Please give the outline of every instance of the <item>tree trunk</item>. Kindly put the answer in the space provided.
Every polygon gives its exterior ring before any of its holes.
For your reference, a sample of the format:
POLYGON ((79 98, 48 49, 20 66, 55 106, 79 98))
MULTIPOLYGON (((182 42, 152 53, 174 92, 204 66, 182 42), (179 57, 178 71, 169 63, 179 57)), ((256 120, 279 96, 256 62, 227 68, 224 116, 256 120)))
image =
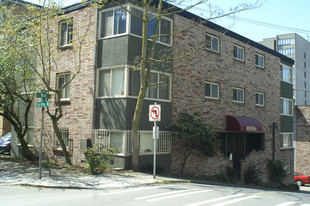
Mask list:
POLYGON ((184 158, 181 168, 181 172, 180 170, 181 174, 183 174, 185 165, 188 158, 191 154, 193 149, 191 148, 188 152, 187 154, 185 150, 184 154, 184 158))

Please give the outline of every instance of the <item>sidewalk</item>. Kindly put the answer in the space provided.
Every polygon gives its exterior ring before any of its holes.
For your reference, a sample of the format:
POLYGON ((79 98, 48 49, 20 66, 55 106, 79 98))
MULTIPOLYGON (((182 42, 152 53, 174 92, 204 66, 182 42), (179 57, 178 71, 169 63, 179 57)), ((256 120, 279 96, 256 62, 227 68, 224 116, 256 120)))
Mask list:
POLYGON ((41 179, 39 179, 39 166, 30 164, 24 164, 3 160, 0 159, 0 184, 9 185, 22 185, 57 188, 65 188, 96 189, 121 188, 138 186, 159 183, 166 181, 175 182, 186 182, 183 180, 158 176, 154 180, 153 175, 143 173, 128 171, 118 171, 110 174, 96 175, 92 175, 86 172, 73 170, 69 168, 42 168, 41 179))

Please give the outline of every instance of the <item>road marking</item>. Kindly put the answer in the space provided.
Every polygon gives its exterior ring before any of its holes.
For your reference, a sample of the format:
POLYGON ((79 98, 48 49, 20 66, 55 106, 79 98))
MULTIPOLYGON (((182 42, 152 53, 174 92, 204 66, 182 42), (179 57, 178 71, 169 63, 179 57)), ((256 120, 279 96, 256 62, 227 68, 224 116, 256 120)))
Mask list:
POLYGON ((299 205, 302 206, 310 206, 310 204, 302 204, 304 205, 299 205))
POLYGON ((259 196, 252 195, 254 196, 250 196, 236 199, 228 201, 221 203, 219 203, 211 206, 222 206, 234 203, 248 199, 250 199, 258 197, 259 196))
POLYGON ((143 190, 150 189, 159 188, 166 187, 170 187, 173 185, 163 185, 159 186, 156 186, 146 187, 131 189, 127 190, 123 190, 119 191, 106 193, 108 195, 119 194, 129 192, 133 192, 143 190))
POLYGON ((187 205, 185 206, 197 206, 206 204, 219 201, 223 200, 242 196, 246 195, 244 194, 236 194, 238 195, 233 195, 221 197, 208 200, 200 202, 194 203, 187 205))
POLYGON ((191 190, 180 190, 178 191, 168 192, 164 193, 156 194, 146 196, 135 198, 136 200, 140 200, 145 199, 157 197, 165 195, 167 195, 181 193, 186 192, 191 190))
POLYGON ((295 204, 297 202, 285 202, 287 203, 283 203, 276 206, 287 206, 295 204))
POLYGON ((158 198, 153 198, 155 199, 146 200, 149 202, 157 201, 171 198, 175 198, 176 197, 189 195, 196 194, 200 193, 214 191, 212 190, 198 190, 200 191, 195 191, 186 193, 178 194, 167 196, 162 197, 158 198))

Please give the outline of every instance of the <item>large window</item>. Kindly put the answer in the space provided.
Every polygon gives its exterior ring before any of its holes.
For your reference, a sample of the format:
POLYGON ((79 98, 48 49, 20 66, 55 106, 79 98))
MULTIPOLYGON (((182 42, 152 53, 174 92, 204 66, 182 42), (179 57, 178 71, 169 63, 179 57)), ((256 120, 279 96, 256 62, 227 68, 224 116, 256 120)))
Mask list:
POLYGON ((287 115, 292 116, 293 114, 293 100, 289 99, 281 98, 281 115, 287 115))
POLYGON ((280 141, 281 139, 280 146, 282 148, 292 148, 293 146, 293 134, 291 133, 281 133, 281 137, 280 141))
MULTIPOLYGON (((100 38, 103 38, 121 34, 126 34, 130 33, 142 37, 142 16, 143 12, 140 9, 129 6, 124 6, 128 9, 134 14, 127 13, 126 11, 120 8, 116 8, 101 12, 100 29, 100 35, 99 33, 100 38)), ((167 44, 171 44, 171 34, 172 20, 162 17, 159 23, 158 32, 155 39, 159 42, 167 44)), ((148 22, 148 26, 147 37, 154 37, 155 28, 157 23, 157 18, 151 19, 155 16, 150 13, 147 17, 151 20, 148 22)))
POLYGON ((281 80, 289 83, 292 83, 292 68, 285 65, 281 65, 281 80))
POLYGON ((101 97, 117 96, 121 96, 125 95, 124 92, 124 77, 125 73, 124 72, 124 68, 114 68, 112 69, 107 69, 101 70, 99 71, 98 80, 98 96, 101 97))
POLYGON ((244 103, 244 90, 239 88, 233 88, 233 101, 236 102, 240 103, 244 103))
POLYGON ((260 66, 258 67, 264 68, 264 56, 259 54, 255 54, 255 65, 260 66))
POLYGON ((289 45, 294 45, 295 43, 295 39, 294 38, 291 38, 287 39, 278 39, 278 46, 289 45))
POLYGON ((295 48, 289 48, 285 49, 279 49, 278 52, 282 54, 287 56, 290 55, 295 55, 295 48))
POLYGON ((60 100, 63 100, 70 99, 70 83, 68 83, 71 79, 71 74, 69 73, 60 73, 56 75, 57 83, 57 88, 58 90, 62 89, 59 94, 60 94, 60 100))
POLYGON ((67 46, 72 44, 73 32, 73 23, 72 19, 68 19, 70 20, 65 20, 61 22, 60 23, 59 42, 59 46, 62 47, 67 46))
POLYGON ((213 51, 219 52, 219 38, 216 37, 212 35, 207 34, 206 37, 206 48, 213 51))
POLYGON ((257 92, 256 95, 256 105, 259 106, 264 106, 264 94, 262 93, 257 92))
POLYGON ((205 84, 205 97, 207 98, 218 99, 219 97, 219 85, 215 83, 207 82, 205 84))
POLYGON ((234 45, 233 48, 233 57, 239 60, 244 61, 244 48, 236 45, 234 45))

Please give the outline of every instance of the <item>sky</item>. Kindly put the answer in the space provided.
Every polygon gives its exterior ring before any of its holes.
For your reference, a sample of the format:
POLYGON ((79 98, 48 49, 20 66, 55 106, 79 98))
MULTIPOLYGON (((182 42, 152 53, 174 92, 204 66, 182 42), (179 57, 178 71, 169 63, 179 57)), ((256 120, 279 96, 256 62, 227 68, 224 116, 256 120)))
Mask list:
MULTIPOLYGON (((213 22, 233 31, 254 41, 261 41, 265 38, 274 37, 281 34, 297 33, 305 39, 309 41, 310 37, 310 0, 260 0, 261 6, 252 10, 248 10, 238 13, 233 16, 220 18, 220 19, 213 20, 213 22)), ((210 3, 214 7, 216 6, 222 9, 227 13, 231 7, 235 7, 243 3, 254 3, 258 0, 208 0, 207 4, 200 5, 189 11, 207 19, 210 16, 208 12, 210 3)), ((66 6, 79 2, 78 0, 58 0, 64 2, 66 6)), ((181 6, 191 5, 195 0, 184 0, 181 6)), ((28 0, 34 3, 36 0, 28 0)))

